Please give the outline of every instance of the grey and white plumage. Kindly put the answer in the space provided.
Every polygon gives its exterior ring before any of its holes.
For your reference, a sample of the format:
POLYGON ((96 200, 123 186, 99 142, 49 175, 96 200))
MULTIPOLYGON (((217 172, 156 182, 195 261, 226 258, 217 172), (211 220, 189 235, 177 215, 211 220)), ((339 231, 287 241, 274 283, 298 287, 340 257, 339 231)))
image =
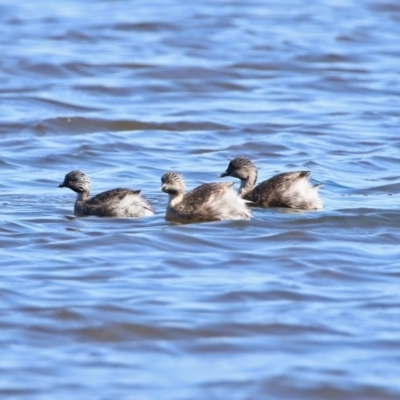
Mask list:
POLYGON ((230 176, 238 178, 242 181, 239 191, 239 195, 243 198, 250 201, 258 206, 265 207, 282 207, 307 210, 318 210, 323 208, 322 202, 319 196, 318 191, 320 185, 314 185, 309 181, 310 171, 305 171, 287 172, 278 174, 266 180, 255 186, 257 179, 257 169, 253 162, 247 157, 243 156, 239 156, 231 160, 226 171, 221 174, 220 177, 230 176))
POLYGON ((74 209, 74 214, 79 217, 86 216, 111 217, 131 217, 136 218, 145 216, 149 216, 154 214, 151 204, 140 194, 140 190, 135 190, 124 188, 118 188, 106 191, 89 198, 91 189, 91 185, 89 177, 79 170, 73 170, 65 175, 64 181, 57 186, 62 187, 67 187, 77 193, 74 209))
POLYGON ((171 221, 184 222, 182 223, 212 221, 227 220, 250 219, 251 214, 244 200, 240 198, 234 189, 232 183, 207 183, 193 189, 185 194, 185 184, 182 176, 175 172, 166 172, 161 179, 161 190, 169 195, 169 199, 166 211, 166 219, 171 221))

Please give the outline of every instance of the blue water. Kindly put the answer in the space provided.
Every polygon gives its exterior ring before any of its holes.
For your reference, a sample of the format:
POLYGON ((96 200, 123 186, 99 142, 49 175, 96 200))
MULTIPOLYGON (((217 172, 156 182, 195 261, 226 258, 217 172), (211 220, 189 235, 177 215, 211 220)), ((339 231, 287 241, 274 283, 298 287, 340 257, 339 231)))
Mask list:
POLYGON ((16 2, 5 0, 0 5, 0 138, 1 144, 0 301, 0 397, 6 399, 176 399, 308 399, 400 399, 400 257, 399 156, 400 88, 399 79, 400 7, 395 1, 260 1, 115 1, 16 2), (258 165, 260 181, 282 171, 310 169, 314 183, 323 183, 321 194, 325 208, 318 212, 300 212, 277 209, 253 209, 253 220, 177 225, 165 221, 166 195, 159 190, 161 174, 170 169, 182 173, 189 189, 203 182, 217 181, 232 157, 248 155, 258 165), (79 168, 90 176, 94 193, 120 186, 139 189, 152 203, 157 215, 140 220, 73 216, 74 192, 57 187, 67 172, 79 168))

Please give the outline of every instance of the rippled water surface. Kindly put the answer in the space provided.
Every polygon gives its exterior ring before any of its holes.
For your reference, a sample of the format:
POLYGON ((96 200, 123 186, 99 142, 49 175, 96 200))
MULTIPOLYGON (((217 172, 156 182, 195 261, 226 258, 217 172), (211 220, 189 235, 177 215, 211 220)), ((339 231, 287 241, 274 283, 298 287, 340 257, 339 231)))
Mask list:
POLYGON ((0 397, 6 399, 364 399, 400 399, 400 180, 399 176, 400 70, 400 8, 398 2, 375 0, 282 1, 234 0, 184 2, 179 0, 26 2, 6 0, 0 3, 0 114, 1 224, 0 397), (310 169, 314 183, 324 183, 321 193, 325 207, 321 212, 289 212, 279 209, 254 209, 253 220, 177 225, 164 221, 166 195, 159 191, 161 174, 170 169, 184 174, 188 188, 217 179, 232 157, 247 154, 258 166, 260 180, 282 171, 310 169), (74 192, 56 187, 71 169, 81 169, 91 177, 93 193, 120 186, 139 188, 154 205, 156 216, 141 219, 78 218, 73 217, 74 192))

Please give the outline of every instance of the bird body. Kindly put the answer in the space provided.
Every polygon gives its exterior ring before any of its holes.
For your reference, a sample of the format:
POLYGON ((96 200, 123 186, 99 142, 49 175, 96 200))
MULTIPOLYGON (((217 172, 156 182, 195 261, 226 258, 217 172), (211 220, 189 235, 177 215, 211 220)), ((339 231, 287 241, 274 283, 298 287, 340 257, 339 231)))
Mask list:
POLYGON ((244 200, 239 197, 233 188, 233 183, 207 183, 193 189, 185 194, 185 185, 182 176, 174 172, 166 172, 161 179, 162 183, 161 190, 169 194, 169 199, 166 211, 166 219, 179 222, 197 222, 227 220, 250 219, 251 214, 244 200))
POLYGON ((79 217, 86 216, 111 217, 131 217, 135 218, 153 215, 154 213, 150 203, 140 194, 140 190, 135 190, 124 188, 118 188, 106 191, 91 197, 90 197, 91 184, 88 176, 81 171, 75 170, 67 173, 64 180, 58 187, 67 187, 76 192, 77 196, 74 207, 74 214, 79 217))
POLYGON ((320 185, 314 185, 309 181, 310 171, 305 171, 287 172, 278 174, 266 180, 255 186, 257 179, 257 169, 250 159, 241 155, 231 160, 226 171, 221 174, 220 177, 229 176, 239 178, 242 182, 238 193, 241 197, 250 201, 256 206, 267 207, 282 207, 307 210, 318 210, 323 208, 322 202, 319 196, 318 191, 320 185))

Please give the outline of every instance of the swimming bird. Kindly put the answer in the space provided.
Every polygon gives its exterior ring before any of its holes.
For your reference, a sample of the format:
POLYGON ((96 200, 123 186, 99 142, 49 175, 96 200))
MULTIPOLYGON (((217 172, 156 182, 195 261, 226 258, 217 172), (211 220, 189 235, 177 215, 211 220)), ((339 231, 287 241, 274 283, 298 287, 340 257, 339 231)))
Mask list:
POLYGON ((227 220, 250 219, 251 215, 250 211, 247 207, 245 201, 239 197, 233 187, 233 183, 207 183, 193 189, 185 194, 185 184, 182 175, 175 172, 166 172, 161 179, 161 190, 169 195, 168 205, 166 211, 166 219, 171 221, 184 222, 182 223, 227 220))
POLYGON ((244 156, 240 156, 230 160, 227 170, 220 175, 220 177, 231 176, 241 179, 241 185, 239 190, 239 194, 242 198, 250 201, 255 205, 263 207, 282 207, 306 210, 319 210, 323 208, 322 202, 317 191, 321 185, 314 185, 309 181, 310 171, 287 172, 278 174, 262 182, 254 187, 257 180, 257 168, 249 158, 244 156))
POLYGON ((79 217, 91 215, 101 217, 132 217, 136 218, 140 217, 153 215, 154 213, 151 205, 144 197, 140 195, 140 190, 135 190, 124 188, 118 188, 106 191, 89 198, 91 187, 89 176, 78 170, 73 170, 65 175, 64 181, 57 186, 62 187, 67 187, 77 193, 74 209, 74 214, 79 217))

